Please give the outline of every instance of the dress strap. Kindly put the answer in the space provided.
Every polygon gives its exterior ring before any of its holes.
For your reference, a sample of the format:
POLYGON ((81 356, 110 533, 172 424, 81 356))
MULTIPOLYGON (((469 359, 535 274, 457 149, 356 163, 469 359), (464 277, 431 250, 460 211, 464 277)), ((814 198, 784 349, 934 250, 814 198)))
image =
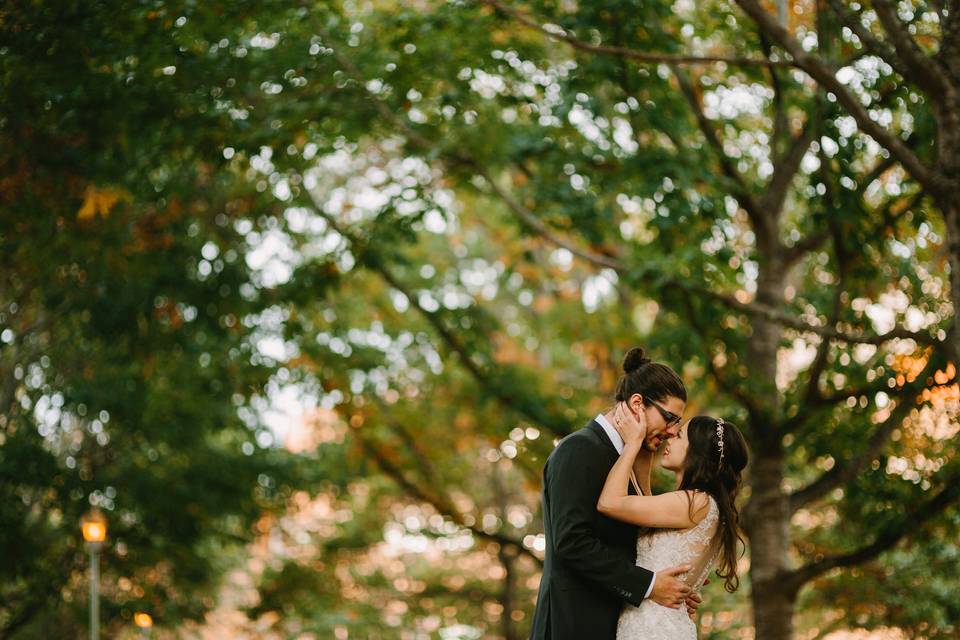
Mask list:
POLYGON ((644 494, 634 473, 633 469, 631 469, 630 474, 630 482, 632 485, 638 496, 643 496, 644 494))

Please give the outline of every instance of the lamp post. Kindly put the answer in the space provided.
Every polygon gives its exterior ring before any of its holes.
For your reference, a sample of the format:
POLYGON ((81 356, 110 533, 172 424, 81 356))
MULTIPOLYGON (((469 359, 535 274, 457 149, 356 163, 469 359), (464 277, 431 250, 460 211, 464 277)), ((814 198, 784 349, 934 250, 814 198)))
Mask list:
POLYGON ((148 613, 142 612, 136 612, 133 617, 135 625, 140 629, 140 636, 144 638, 148 637, 153 625, 152 617, 148 613))
POLYGON ((81 519, 81 529, 90 554, 90 640, 99 640, 99 598, 98 594, 99 578, 99 554, 105 540, 107 531, 107 520, 99 510, 94 508, 81 519))

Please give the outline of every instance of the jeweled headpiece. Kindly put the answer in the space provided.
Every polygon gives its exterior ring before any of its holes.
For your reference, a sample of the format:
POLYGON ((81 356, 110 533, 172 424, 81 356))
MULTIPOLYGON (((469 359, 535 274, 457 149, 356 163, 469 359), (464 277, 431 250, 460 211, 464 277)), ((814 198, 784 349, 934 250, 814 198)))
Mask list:
POLYGON ((724 442, 723 438, 724 434, 724 424, 722 419, 717 419, 716 424, 716 431, 718 443, 719 456, 718 469, 722 467, 724 456, 724 442))

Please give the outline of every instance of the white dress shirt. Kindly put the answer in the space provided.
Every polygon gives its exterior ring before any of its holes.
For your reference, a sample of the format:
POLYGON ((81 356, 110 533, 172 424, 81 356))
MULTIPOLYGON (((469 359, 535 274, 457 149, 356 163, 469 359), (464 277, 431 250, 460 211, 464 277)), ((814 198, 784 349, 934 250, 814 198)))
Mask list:
MULTIPOLYGON (((603 429, 618 453, 622 455, 624 449, 625 443, 619 433, 602 413, 597 415, 595 420, 603 429)), ((653 577, 644 598, 648 598, 652 592, 656 579, 656 573, 654 572, 653 577)))
POLYGON ((614 446, 618 453, 618 454, 622 454, 624 449, 625 443, 619 433, 603 414, 598 414, 595 420, 602 427, 614 446))

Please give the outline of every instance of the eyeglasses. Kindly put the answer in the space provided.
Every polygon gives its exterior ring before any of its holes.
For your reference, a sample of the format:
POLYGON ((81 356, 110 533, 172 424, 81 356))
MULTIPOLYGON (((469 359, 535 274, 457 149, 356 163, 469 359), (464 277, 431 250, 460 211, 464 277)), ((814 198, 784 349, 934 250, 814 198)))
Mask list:
POLYGON ((659 404, 651 400, 646 401, 657 409, 666 423, 666 426, 668 427, 681 423, 682 417, 670 412, 659 404))

